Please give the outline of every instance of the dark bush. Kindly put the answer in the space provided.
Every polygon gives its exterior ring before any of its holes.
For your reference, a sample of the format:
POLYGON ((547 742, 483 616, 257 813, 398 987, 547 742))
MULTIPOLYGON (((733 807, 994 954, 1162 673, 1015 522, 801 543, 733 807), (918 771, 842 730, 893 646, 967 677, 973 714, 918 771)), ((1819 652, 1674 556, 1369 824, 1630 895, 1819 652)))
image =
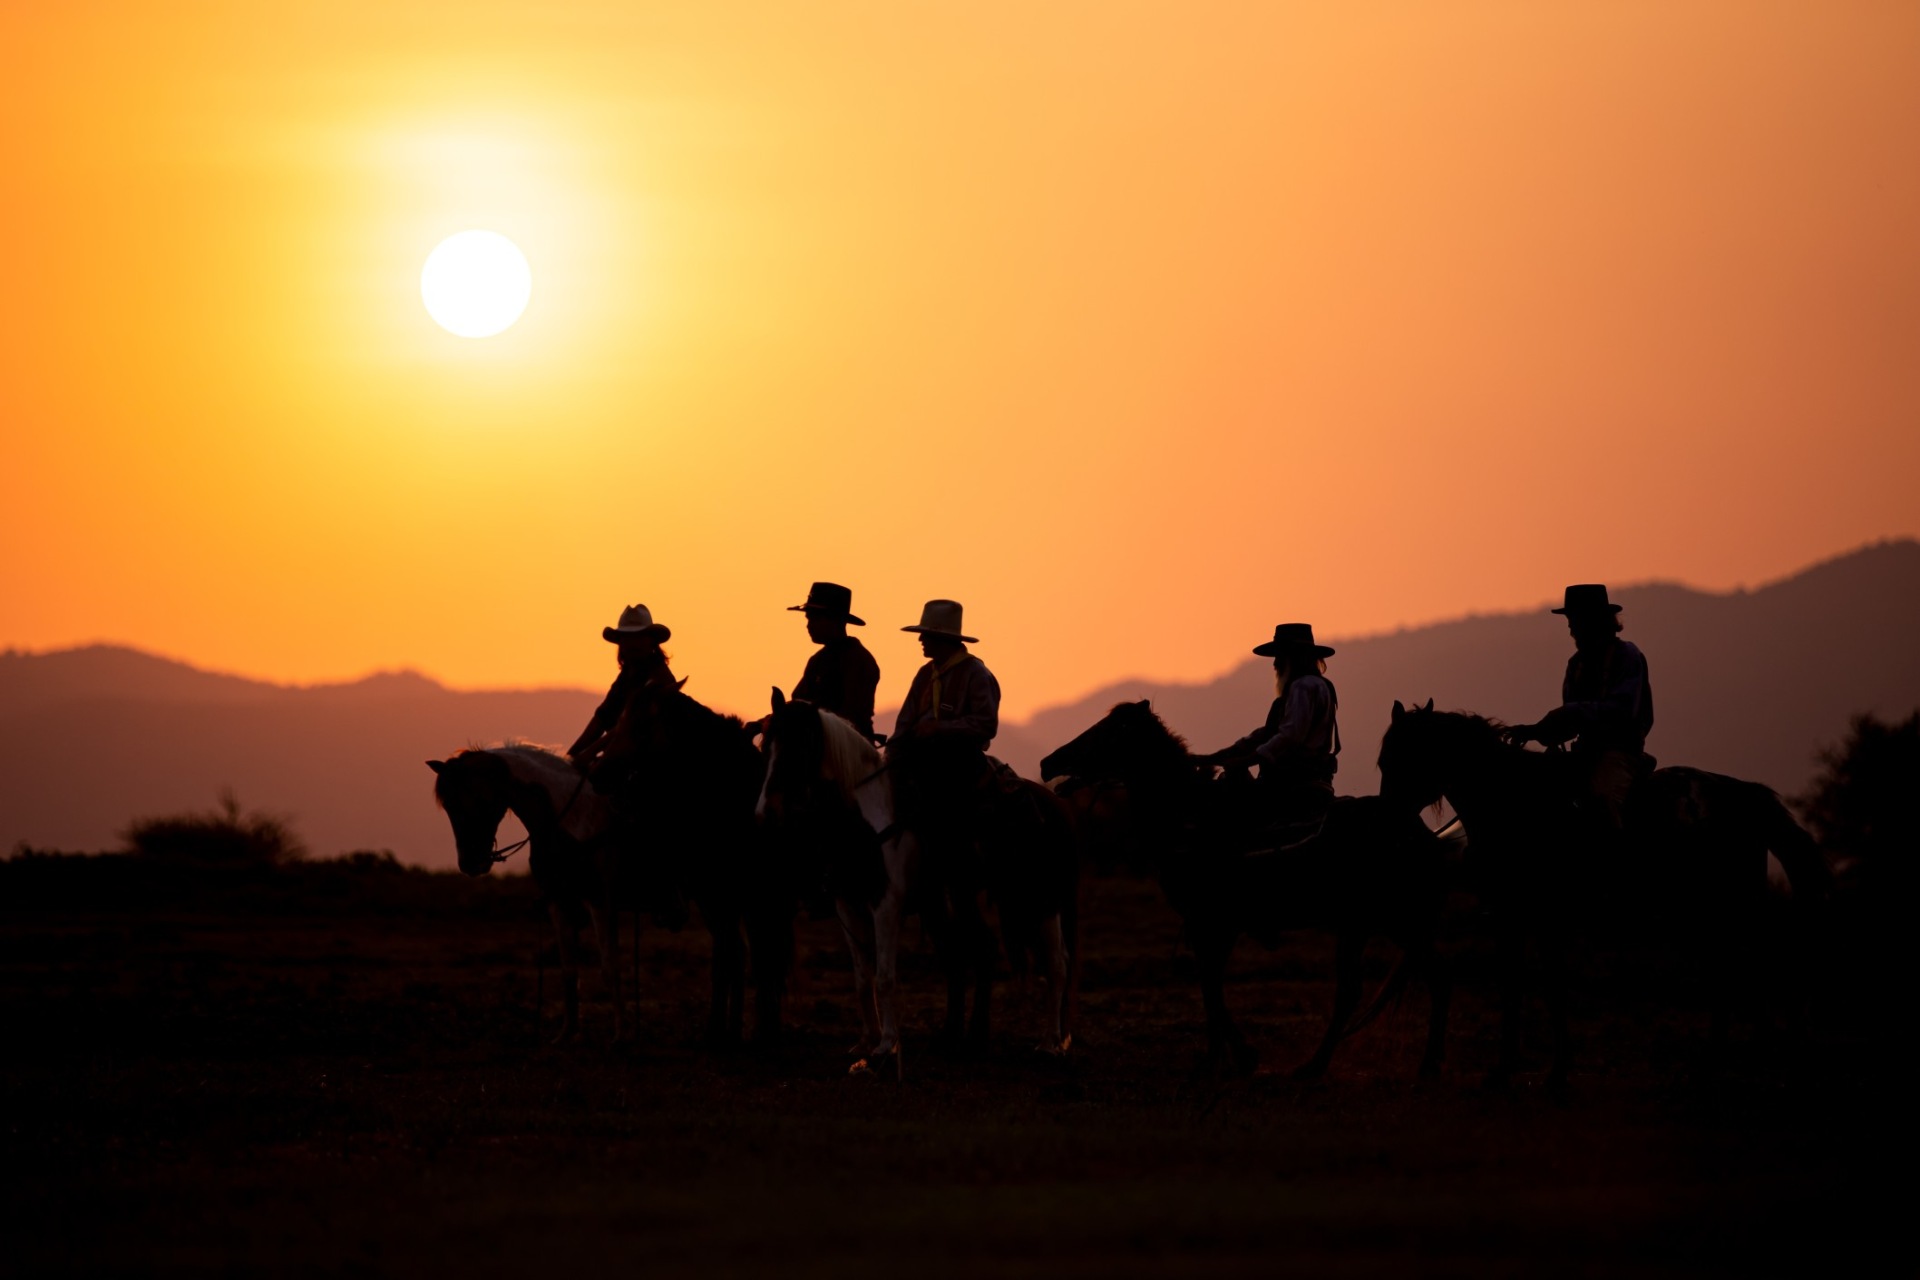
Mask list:
POLYGON ((1889 724, 1869 715, 1857 716, 1845 741, 1821 753, 1824 768, 1798 806, 1825 849, 1847 868, 1864 890, 1900 894, 1911 888, 1915 871, 1920 868, 1920 711, 1902 721, 1889 724))
POLYGON ((220 807, 213 811, 135 820, 123 834, 131 854, 174 864, 238 869, 280 867, 304 858, 305 849, 285 819, 258 812, 245 812, 231 791, 221 793, 220 807))

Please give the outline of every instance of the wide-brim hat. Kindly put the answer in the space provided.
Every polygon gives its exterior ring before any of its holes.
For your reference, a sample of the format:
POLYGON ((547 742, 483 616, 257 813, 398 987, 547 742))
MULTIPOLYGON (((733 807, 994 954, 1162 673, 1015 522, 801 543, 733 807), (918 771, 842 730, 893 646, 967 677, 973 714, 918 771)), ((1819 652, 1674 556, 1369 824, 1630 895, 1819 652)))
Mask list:
POLYGON ((1607 587, 1603 584, 1576 584, 1565 587, 1562 607, 1551 610, 1553 614, 1564 615, 1618 614, 1622 610, 1622 606, 1609 600, 1607 587))
POLYGON ((624 609, 616 626, 603 628, 603 639, 616 644, 636 640, 649 640, 659 643, 670 639, 671 632, 667 626, 654 622, 650 611, 645 604, 635 604, 624 609))
POLYGON ((1255 647, 1252 651, 1255 655, 1269 657, 1278 656, 1283 653, 1310 652, 1314 658, 1321 659, 1334 655, 1334 648, 1316 643, 1310 623, 1286 623, 1276 625, 1272 641, 1255 647))
POLYGON ((977 643, 976 638, 962 633, 963 617, 963 605, 951 600, 936 599, 925 603, 919 624, 902 627, 903 632, 943 635, 968 643, 977 643))
POLYGON ((843 621, 851 625, 864 626, 865 621, 851 613, 851 589, 831 582, 814 582, 811 587, 806 601, 800 605, 790 606, 788 610, 820 615, 843 621))

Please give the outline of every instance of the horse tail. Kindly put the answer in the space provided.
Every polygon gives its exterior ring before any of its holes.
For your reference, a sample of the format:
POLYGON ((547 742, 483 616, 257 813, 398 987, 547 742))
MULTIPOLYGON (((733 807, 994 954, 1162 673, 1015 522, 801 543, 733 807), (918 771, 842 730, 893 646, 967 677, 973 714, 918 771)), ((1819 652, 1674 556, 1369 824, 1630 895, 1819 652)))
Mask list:
POLYGON ((1396 1005, 1403 996, 1414 975, 1414 957, 1412 951, 1403 953, 1372 1001, 1341 1033, 1342 1040, 1354 1035, 1376 1019, 1391 1006, 1396 1005))
POLYGON ((1815 899, 1825 896, 1831 887, 1831 877, 1816 841, 1793 816, 1779 795, 1770 788, 1758 783, 1748 783, 1749 797, 1754 807, 1755 824, 1768 849, 1781 864, 1796 897, 1815 899))

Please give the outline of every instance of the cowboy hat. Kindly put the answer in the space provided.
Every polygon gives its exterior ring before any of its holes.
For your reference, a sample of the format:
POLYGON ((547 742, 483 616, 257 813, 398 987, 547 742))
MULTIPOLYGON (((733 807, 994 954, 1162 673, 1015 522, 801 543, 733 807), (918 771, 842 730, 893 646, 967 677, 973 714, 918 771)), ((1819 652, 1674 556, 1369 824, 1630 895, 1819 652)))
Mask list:
POLYGON ((947 636, 968 643, 976 643, 976 638, 961 633, 963 609, 961 604, 951 600, 935 599, 927 602, 923 607, 920 624, 902 627, 905 632, 947 636))
POLYGON ((1317 659, 1329 657, 1335 652, 1333 648, 1315 643, 1311 623, 1287 623, 1276 625, 1272 641, 1255 647, 1252 651, 1255 655, 1269 657, 1277 656, 1284 652, 1307 650, 1317 659))
POLYGON ((1563 606, 1550 612, 1560 615, 1581 615, 1603 613, 1618 614, 1623 606, 1609 601, 1607 587, 1603 584, 1576 584, 1565 587, 1563 606))
POLYGON ((603 628, 603 638, 610 642, 617 643, 635 640, 651 640, 657 643, 668 640, 671 634, 669 628, 662 624, 655 623, 647 606, 643 604, 635 604, 624 608, 617 626, 603 628))
POLYGON ((814 582, 811 587, 807 599, 802 605, 790 606, 788 610, 820 615, 844 621, 852 625, 865 626, 864 620, 851 613, 851 592, 849 588, 831 582, 814 582))

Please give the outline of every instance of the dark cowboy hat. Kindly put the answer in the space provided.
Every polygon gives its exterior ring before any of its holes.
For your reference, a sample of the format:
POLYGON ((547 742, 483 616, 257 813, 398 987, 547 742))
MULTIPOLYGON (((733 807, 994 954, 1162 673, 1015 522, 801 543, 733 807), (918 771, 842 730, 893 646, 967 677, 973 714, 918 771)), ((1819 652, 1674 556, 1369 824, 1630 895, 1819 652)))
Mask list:
POLYGON ((1563 606, 1550 612, 1560 615, 1587 615, 1601 613, 1618 614, 1623 607, 1609 601, 1607 587, 1603 584, 1576 584, 1565 587, 1563 606))
POLYGON ((977 643, 976 638, 962 634, 963 618, 963 605, 952 600, 934 599, 924 604, 920 624, 900 628, 905 632, 948 636, 966 643, 977 643))
POLYGON ((670 638, 670 629, 664 625, 655 623, 649 609, 643 604, 635 604, 624 609, 616 627, 603 628, 603 639, 616 644, 631 640, 651 640, 657 643, 664 642, 670 638))
POLYGON ((1254 647, 1252 651, 1257 656, 1273 657, 1285 653, 1309 651, 1315 659, 1330 657, 1335 651, 1332 647, 1316 644, 1311 624, 1303 623, 1276 624, 1273 641, 1254 647))
POLYGON ((814 582, 811 587, 807 599, 803 604, 789 607, 789 611, 797 611, 824 616, 844 621, 852 625, 865 626, 864 620, 851 613, 851 592, 849 588, 831 582, 814 582))

